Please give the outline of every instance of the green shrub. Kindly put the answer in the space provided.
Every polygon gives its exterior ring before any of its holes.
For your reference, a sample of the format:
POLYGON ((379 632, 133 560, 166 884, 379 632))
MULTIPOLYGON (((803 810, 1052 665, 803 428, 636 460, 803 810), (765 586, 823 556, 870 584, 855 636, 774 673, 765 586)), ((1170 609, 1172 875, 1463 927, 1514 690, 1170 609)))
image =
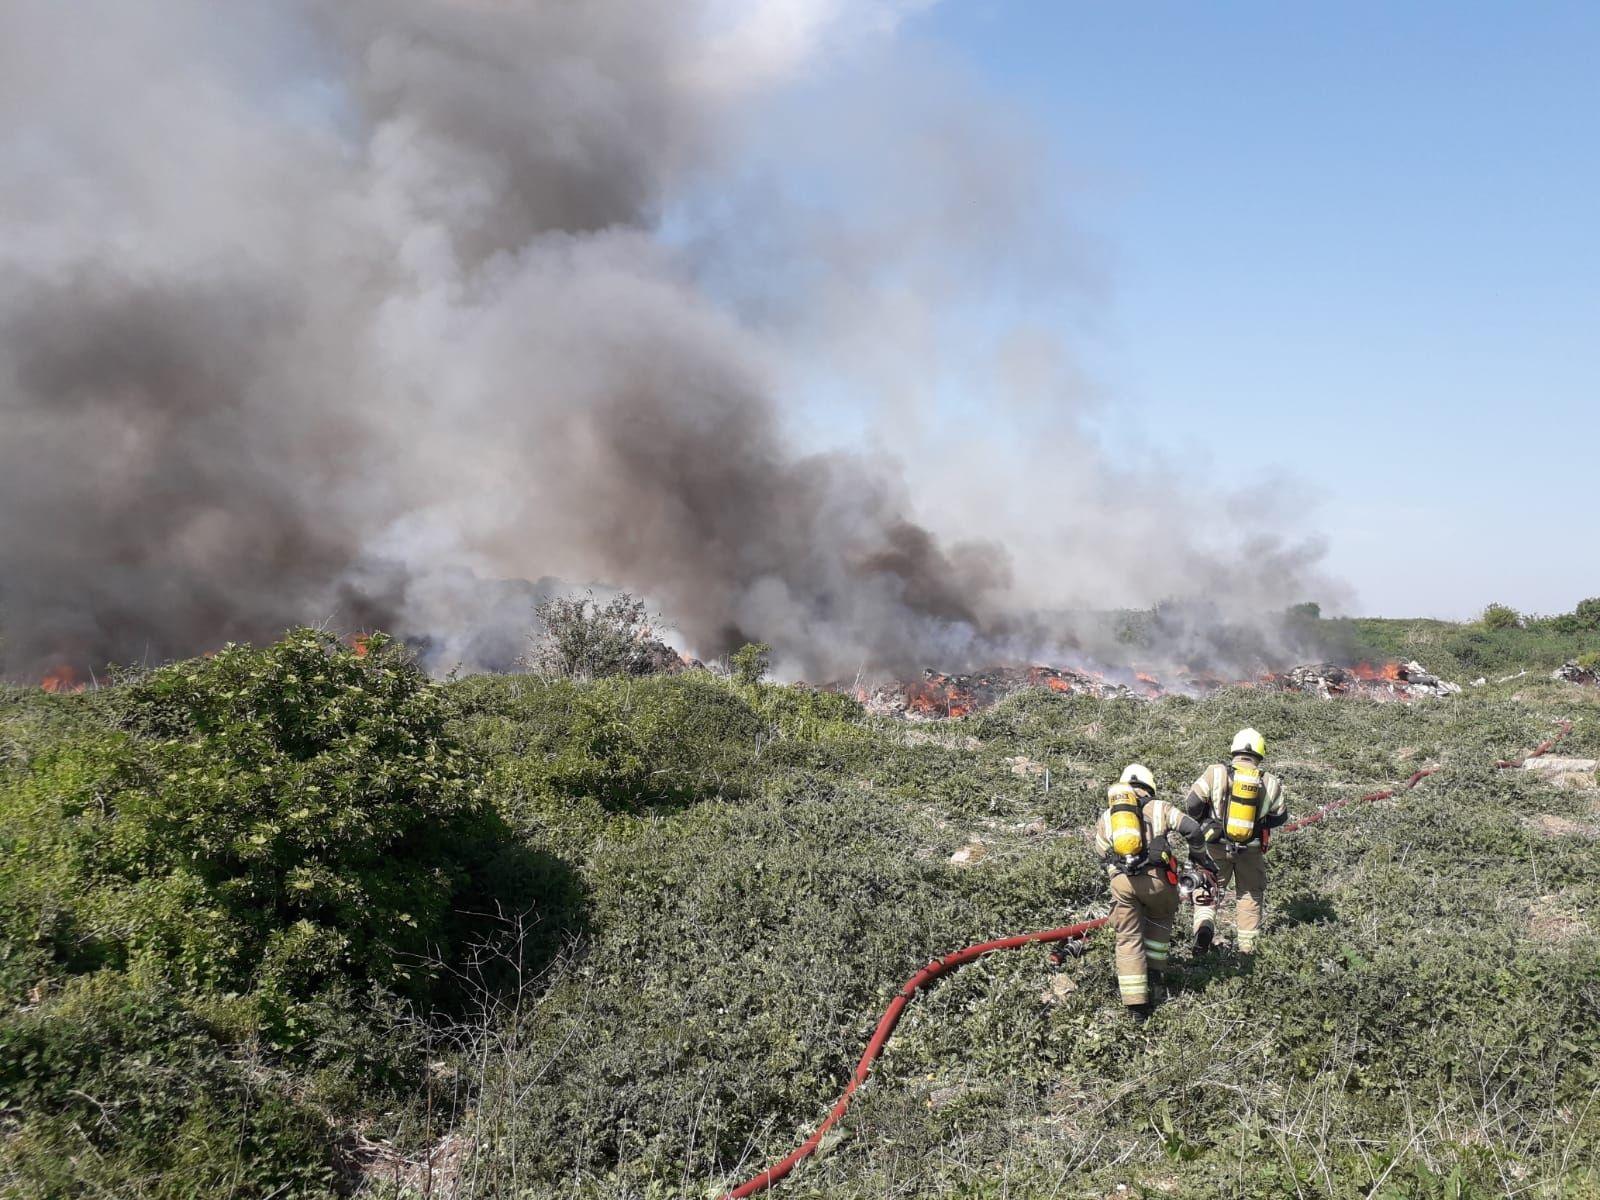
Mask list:
POLYGON ((760 717, 768 723, 768 740, 790 739, 804 742, 842 738, 858 739, 863 736, 864 711, 862 705, 852 697, 835 692, 817 690, 801 686, 764 685, 750 693, 750 702, 760 717))
POLYGON ((1592 597, 1579 601, 1572 615, 1580 629, 1587 631, 1600 631, 1600 597, 1592 597))
POLYGON ((719 795, 734 788, 744 765, 756 751, 763 724, 740 696, 702 671, 679 676, 641 680, 604 680, 579 693, 551 766, 551 779, 562 791, 599 797, 607 806, 629 808, 682 804, 719 795))
POLYGON ((748 643, 730 655, 729 664, 732 677, 736 682, 744 686, 753 686, 765 678, 770 667, 771 647, 764 643, 748 643))
POLYGON ((1591 672, 1600 667, 1600 651, 1589 651, 1578 655, 1575 660, 1576 664, 1580 669, 1591 672))
POLYGON ((270 1195, 321 1196, 334 1194, 334 1130, 300 1085, 261 1064, 226 1055, 211 1028, 165 983, 101 970, 69 980, 49 999, 0 1023, 0 1105, 9 1117, 7 1135, 0 1143, 0 1173, 7 1195, 40 1198, 76 1195, 192 1197, 219 1195, 270 1195))
POLYGON ((1485 607, 1479 619, 1482 626, 1490 630, 1504 630, 1522 627, 1522 618, 1516 610, 1504 604, 1492 603, 1485 607))
POLYGON ((375 986, 424 1000, 467 930, 460 912, 481 901, 475 880, 499 855, 504 831, 472 777, 464 754, 446 734, 447 698, 382 638, 373 638, 364 657, 316 631, 300 630, 265 650, 231 646, 212 657, 163 668, 129 685, 119 697, 120 728, 42 754, 0 797, 0 910, 66 973, 109 967, 165 978, 187 994, 233 992, 253 999, 248 1012, 285 1045, 312 1036, 297 1005, 333 988, 375 986))

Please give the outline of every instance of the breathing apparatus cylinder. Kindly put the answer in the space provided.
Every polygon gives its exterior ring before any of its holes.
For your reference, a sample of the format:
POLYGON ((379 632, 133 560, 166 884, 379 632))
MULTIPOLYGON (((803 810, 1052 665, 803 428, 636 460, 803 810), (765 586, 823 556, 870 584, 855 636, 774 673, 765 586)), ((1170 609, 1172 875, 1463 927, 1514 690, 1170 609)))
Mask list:
POLYGON ((1265 794, 1265 783, 1258 766, 1241 764, 1233 767, 1229 774, 1230 787, 1227 800, 1225 834, 1229 841, 1240 844, 1248 843, 1254 838, 1262 800, 1265 794))
POLYGON ((1135 860, 1144 853, 1145 844, 1140 795, 1136 789, 1126 784, 1116 784, 1108 792, 1112 850, 1126 861, 1135 860))

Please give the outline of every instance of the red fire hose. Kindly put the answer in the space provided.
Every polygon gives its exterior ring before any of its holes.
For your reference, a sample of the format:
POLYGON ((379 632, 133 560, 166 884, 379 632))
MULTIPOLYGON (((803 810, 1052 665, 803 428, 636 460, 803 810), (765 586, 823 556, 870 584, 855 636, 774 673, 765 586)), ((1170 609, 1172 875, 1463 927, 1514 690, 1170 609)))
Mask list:
POLYGON ((728 1193, 724 1200, 741 1200, 765 1190, 789 1174, 796 1165, 814 1152, 827 1132, 846 1112, 856 1091, 866 1078, 893 1032, 907 1004, 917 993, 956 968, 991 951, 1014 949, 1031 944, 1068 941, 1082 937, 1105 924, 1107 918, 1102 917, 1067 927, 1008 937, 972 945, 929 963, 903 985, 880 1019, 841 1097, 815 1132, 789 1156, 728 1193))
MULTIPOLYGON (((785 1178, 801 1161, 813 1154, 828 1131, 841 1119, 891 1037, 908 1003, 916 994, 959 967, 987 953, 1038 944, 1079 940, 1107 923, 1106 916, 1064 927, 1002 938, 975 944, 928 963, 901 987, 878 1022, 842 1095, 813 1134, 787 1157, 725 1194, 724 1200, 738 1200, 758 1194, 785 1178)), ((1441 768, 1420 769, 1399 786, 1331 802, 1296 822, 1285 825, 1280 832, 1289 833, 1319 822, 1335 811, 1360 803, 1383 800, 1410 789, 1441 768)), ((1496 760, 1496 769, 1519 768, 1527 758, 1544 754, 1571 731, 1571 721, 1563 721, 1557 734, 1520 758, 1496 760)))

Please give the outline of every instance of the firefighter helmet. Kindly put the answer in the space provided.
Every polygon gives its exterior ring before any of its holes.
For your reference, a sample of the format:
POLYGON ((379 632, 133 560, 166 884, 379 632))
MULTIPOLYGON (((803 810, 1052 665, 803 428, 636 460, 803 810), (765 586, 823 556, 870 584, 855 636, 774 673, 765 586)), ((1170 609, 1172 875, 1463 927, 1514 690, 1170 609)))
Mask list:
POLYGON ((1241 754, 1253 755, 1258 760, 1266 758, 1266 743, 1262 734, 1253 728, 1246 728, 1241 730, 1234 736, 1231 747, 1231 753, 1236 755, 1241 754))
POLYGON ((1154 777, 1150 769, 1141 764, 1135 763, 1127 766, 1121 774, 1119 782, 1129 784, 1144 791, 1147 795, 1154 795, 1156 790, 1154 777))

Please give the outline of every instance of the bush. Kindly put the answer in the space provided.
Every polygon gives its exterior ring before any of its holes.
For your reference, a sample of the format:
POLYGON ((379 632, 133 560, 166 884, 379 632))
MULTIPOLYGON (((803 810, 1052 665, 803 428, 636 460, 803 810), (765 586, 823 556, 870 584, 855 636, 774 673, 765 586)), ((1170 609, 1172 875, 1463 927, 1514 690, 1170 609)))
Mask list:
POLYGON ((172 665, 95 696, 49 698, 69 719, 39 721, 32 696, 0 714, 19 751, 0 760, 0 1177, 24 1196, 334 1195, 340 1185, 337 1122, 406 1097, 428 1057, 418 1050, 416 1008, 450 999, 481 935, 477 914, 501 900, 517 912, 526 907, 529 855, 513 845, 448 727, 455 708, 446 689, 427 680, 390 640, 375 636, 359 652, 308 629, 267 648, 228 647, 212 658, 172 665))
POLYGON ((49 1002, 20 1013, 0 1026, 0 1102, 12 1118, 0 1154, 0 1171, 8 1195, 38 1197, 82 1195, 131 1196, 151 1194, 151 1180, 161 1181, 153 1193, 165 1197, 244 1195, 332 1196, 335 1192, 334 1133, 324 1114, 280 1073, 224 1053, 210 1028, 167 986, 108 970, 71 979, 49 1002))
POLYGON ((739 776, 756 750, 763 726, 750 707, 726 686, 697 671, 676 677, 638 681, 608 680, 578 692, 547 769, 553 786, 571 795, 596 797, 606 808, 625 809, 684 804, 737 790, 739 776))
POLYGON ((229 647, 212 658, 165 667, 132 684, 119 698, 120 729, 72 742, 40 756, 0 798, 0 908, 10 928, 27 928, 56 969, 70 973, 111 968, 167 980, 192 997, 233 992, 247 1001, 234 1016, 243 1027, 259 1021, 285 1047, 311 1037, 305 1002, 331 991, 360 991, 372 985, 420 1000, 431 993, 438 959, 449 960, 467 929, 458 912, 473 902, 475 877, 495 859, 502 834, 460 751, 446 734, 447 698, 381 636, 361 655, 318 632, 300 629, 270 648, 229 647))
POLYGON ((1572 615, 1578 627, 1585 631, 1600 631, 1600 597, 1592 597, 1580 601, 1576 606, 1572 615))
POLYGON ((1519 613, 1509 606, 1497 603, 1487 605, 1480 617, 1480 624, 1485 628, 1491 630, 1502 630, 1522 627, 1522 619, 1519 613))
POLYGON ((747 687, 755 685, 765 678, 770 668, 771 647, 763 643, 747 643, 729 657, 730 672, 735 682, 747 687))
POLYGON ((1590 651, 1578 655, 1575 660, 1576 664, 1580 669, 1592 672, 1600 667, 1600 651, 1590 651))
POLYGON ((601 606, 590 592, 581 596, 556 597, 535 606, 537 625, 526 664, 541 673, 567 679, 581 680, 652 674, 678 658, 652 634, 660 619, 649 614, 643 601, 623 592, 601 606))

